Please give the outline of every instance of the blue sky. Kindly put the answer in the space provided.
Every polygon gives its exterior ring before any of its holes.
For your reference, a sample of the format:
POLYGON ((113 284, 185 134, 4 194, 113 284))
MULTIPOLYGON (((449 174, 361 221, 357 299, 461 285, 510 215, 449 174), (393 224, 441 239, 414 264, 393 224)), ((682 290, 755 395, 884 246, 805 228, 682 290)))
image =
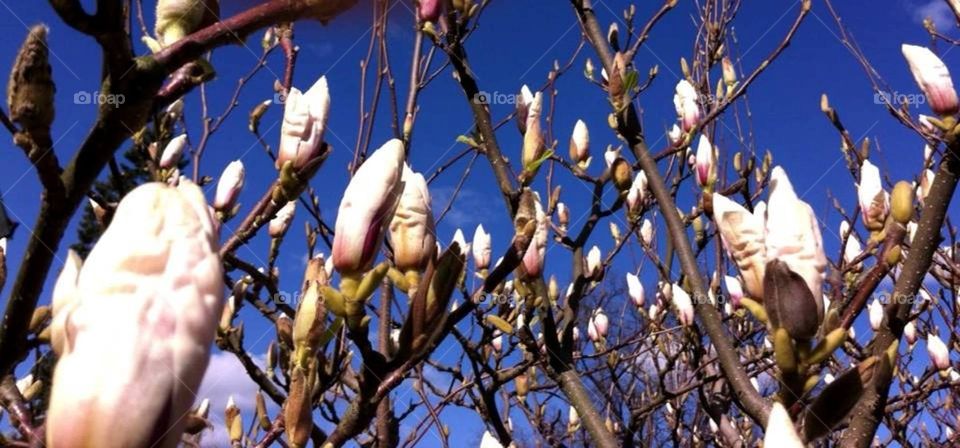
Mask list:
MULTIPOLYGON (((751 124, 758 151, 769 149, 825 224, 824 239, 833 259, 840 249, 835 229, 840 220, 829 204, 834 196, 850 211, 856 202, 855 189, 839 152, 839 137, 819 110, 820 93, 827 93, 854 139, 868 137, 875 143, 871 159, 894 180, 913 179, 922 166, 922 141, 896 123, 876 100, 860 66, 839 42, 835 23, 822 2, 814 2, 814 9, 787 50, 749 90, 751 124)), ((494 1, 482 17, 480 27, 468 43, 469 58, 482 91, 512 94, 523 84, 541 86, 554 61, 567 62, 579 41, 579 28, 567 1, 494 1)), ((359 63, 367 51, 370 9, 365 2, 326 27, 313 22, 298 24, 296 40, 301 49, 294 84, 304 90, 323 74, 329 78, 333 107, 326 137, 335 151, 311 185, 318 189, 325 219, 332 224, 357 135, 359 63)), ((50 26, 51 61, 58 91, 53 136, 60 161, 66 160, 82 141, 95 117, 95 106, 74 103, 75 93, 96 91, 100 68, 97 44, 59 22, 45 2, 0 1, 0 61, 12 62, 29 25, 42 22, 50 26)), ((896 93, 918 93, 899 51, 900 43, 925 44, 929 40, 919 22, 929 14, 946 30, 951 18, 941 0, 887 0, 883 2, 834 2, 857 43, 896 93)), ((692 17, 692 2, 684 1, 658 25, 634 62, 641 73, 658 64, 660 74, 641 99, 643 118, 653 148, 663 148, 662 131, 674 122, 672 99, 681 57, 689 58, 696 30, 692 17)), ((202 162, 201 173, 216 177, 229 161, 241 158, 247 167, 247 181, 240 202, 251 206, 276 174, 272 164, 247 130, 247 112, 257 103, 273 96, 270 86, 283 69, 281 53, 275 52, 268 64, 247 86, 237 109, 214 136, 202 162)), ((469 131, 473 122, 461 91, 447 69, 422 93, 410 164, 428 177, 441 163, 463 148, 455 138, 469 131)), ((598 175, 603 147, 618 143, 605 123, 609 107, 604 95, 581 75, 584 59, 593 54, 586 48, 558 83, 559 94, 553 130, 563 153, 575 120, 582 119, 589 125, 595 161, 590 171, 598 175)), ((509 222, 485 159, 479 158, 473 167, 469 183, 438 228, 439 240, 446 243, 460 226, 469 239, 480 222, 493 234, 495 256, 505 248, 509 222)), ((21 151, 6 140, 0 172, 0 192, 11 216, 23 226, 9 246, 9 271, 15 272, 38 208, 39 183, 21 151)), ((774 48, 794 19, 800 2, 769 1, 747 3, 734 25, 745 67, 754 67, 774 48)), ((209 107, 215 117, 224 109, 238 77, 249 71, 260 55, 259 35, 253 35, 246 45, 217 50, 212 58, 219 77, 208 84, 209 107)), ((393 6, 388 32, 391 60, 401 102, 405 99, 413 32, 411 5, 400 1, 393 6)), ((301 230, 306 213, 299 212, 279 262, 283 290, 297 290, 305 256, 301 230)), ((464 158, 431 185, 436 213, 444 208, 469 158, 464 158)), ((582 216, 587 192, 566 175, 560 177, 574 222, 582 216)), ((497 134, 503 152, 512 159, 519 159, 520 137, 511 123, 497 134)), ((260 354, 271 336, 268 327, 248 324, 246 333, 251 352, 260 354)), ((620 19, 625 0, 594 1, 602 24, 620 19)), ((278 138, 281 108, 274 106, 262 119, 260 128, 274 147, 278 138)), ((741 149, 728 129, 737 129, 731 117, 722 121, 717 144, 726 155, 741 149)), ((186 100, 191 144, 199 141, 199 96, 195 93, 186 100)), ((568 277, 569 253, 557 250, 548 256, 548 271, 563 280, 568 277)), ((267 241, 262 237, 237 255, 254 263, 266 259, 267 241)), ((379 115, 373 137, 373 149, 391 137, 389 113, 379 115)), ((455 436, 478 440, 482 423, 473 419, 465 426, 456 425, 455 436)), ((614 246, 604 223, 591 240, 606 252, 614 246)), ((222 2, 225 16, 255 1, 222 2)), ((634 264, 629 254, 615 266, 618 278, 634 264)), ((508 115, 513 105, 492 105, 495 120, 508 115)), ((683 191, 679 206, 687 210, 695 203, 690 191, 683 191)), ((957 68, 959 53, 948 51, 942 56, 949 67, 957 68)), ((58 253, 60 261, 75 234, 75 221, 58 253)), ((656 2, 641 2, 637 13, 642 22, 656 2)), ((928 112, 923 105, 910 109, 913 114, 928 112)), ((432 70, 444 60, 438 53, 432 70)), ((411 399, 404 386, 397 393, 411 399)), ((49 300, 49 286, 41 299, 49 300)))

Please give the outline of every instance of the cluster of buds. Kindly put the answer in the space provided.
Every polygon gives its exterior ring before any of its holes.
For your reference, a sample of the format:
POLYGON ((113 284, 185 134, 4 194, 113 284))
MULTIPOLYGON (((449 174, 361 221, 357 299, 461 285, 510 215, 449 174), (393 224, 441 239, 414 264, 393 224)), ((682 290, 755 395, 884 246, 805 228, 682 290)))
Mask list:
POLYGON ((793 338, 807 340, 816 334, 824 313, 821 288, 826 262, 818 223, 811 207, 798 198, 789 179, 781 167, 772 170, 769 206, 758 205, 753 213, 718 193, 713 195, 714 220, 717 224, 724 247, 738 266, 743 279, 743 287, 751 299, 764 302, 769 319, 774 328, 784 327, 793 338))
POLYGON ((118 205, 114 218, 81 268, 79 259, 72 255, 56 285, 52 337, 60 357, 55 370, 46 426, 49 446, 71 445, 80 441, 89 446, 177 446, 192 404, 209 359, 209 352, 223 306, 222 274, 215 226, 201 189, 189 182, 181 182, 177 188, 160 183, 149 183, 132 190, 118 205), (115 430, 118 421, 126 422, 122 431, 115 430))

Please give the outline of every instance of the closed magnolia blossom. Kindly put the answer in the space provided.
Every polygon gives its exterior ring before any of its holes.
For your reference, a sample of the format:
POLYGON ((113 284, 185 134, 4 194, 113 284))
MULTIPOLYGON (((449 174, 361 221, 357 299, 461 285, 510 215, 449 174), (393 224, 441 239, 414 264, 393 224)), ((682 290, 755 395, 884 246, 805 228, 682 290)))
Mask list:
POLYGON ((470 253, 471 249, 471 244, 466 241, 463 231, 459 228, 457 228, 451 241, 451 243, 457 243, 462 254, 470 253))
POLYGON ((616 160, 620 158, 620 149, 618 148, 608 147, 604 154, 604 160, 607 168, 611 168, 614 164, 616 160))
POLYGON ((159 0, 157 3, 155 33, 159 42, 163 46, 168 46, 179 40, 186 35, 215 20, 219 14, 219 2, 215 0, 159 0))
POLYGON ((869 306, 868 314, 871 327, 873 331, 878 331, 883 323, 884 315, 884 310, 883 306, 880 301, 875 299, 869 306))
POLYGON ((640 171, 635 177, 628 191, 626 199, 628 211, 636 213, 640 210, 645 199, 647 189, 648 181, 646 173, 644 171, 640 171))
POLYGON ((433 256, 436 244, 435 225, 431 203, 431 197, 425 180, 422 175, 411 170, 405 163, 402 176, 403 191, 389 227, 391 241, 394 253, 394 263, 400 271, 418 271, 425 267, 433 256))
POLYGON ((861 166, 861 174, 860 181, 858 185, 858 197, 864 224, 867 229, 874 230, 882 229, 889 207, 889 197, 883 188, 879 169, 868 160, 864 160, 861 166))
POLYGON ((681 127, 684 132, 689 132, 696 127, 700 120, 701 111, 699 105, 698 94, 694 86, 686 80, 680 80, 676 86, 673 99, 674 105, 681 127))
POLYGON ((568 417, 568 421, 570 428, 574 428, 578 426, 580 422, 579 414, 575 407, 571 405, 569 410, 568 417))
POLYGON ((765 433, 763 446, 767 447, 788 448, 804 448, 804 445, 797 432, 793 422, 783 405, 778 402, 774 402, 769 415, 765 433))
POLYGON ((516 118, 519 130, 520 130, 521 134, 525 134, 527 125, 528 111, 534 100, 534 96, 533 94, 527 85, 523 85, 517 98, 516 105, 516 118))
POLYGON ((916 327, 913 321, 909 321, 904 327, 903 334, 908 343, 908 344, 912 345, 916 342, 918 338, 917 336, 916 327))
POLYGON ((333 264, 339 272, 349 274, 359 273, 370 268, 382 243, 385 232, 394 214, 403 186, 401 180, 404 157, 403 143, 398 138, 389 141, 372 154, 357 170, 344 192, 338 212, 332 254, 333 264))
POLYGON ((643 286, 638 276, 632 273, 626 273, 626 281, 628 289, 628 293, 635 306, 642 307, 645 301, 645 295, 643 286))
POLYGON ((729 302, 734 307, 739 307, 744 294, 741 282, 738 278, 731 276, 724 276, 724 284, 727 291, 729 302))
POLYGON ((270 220, 268 227, 268 232, 271 238, 279 238, 283 236, 289 228, 295 214, 296 208, 296 201, 289 201, 282 207, 277 212, 274 218, 270 220))
POLYGON ((472 252, 475 265, 475 269, 479 270, 488 269, 490 264, 492 251, 491 246, 491 235, 484 230, 484 229, 481 223, 476 229, 474 234, 472 246, 472 252))
POLYGON ((766 260, 766 246, 764 240, 764 218, 758 206, 752 213, 739 204, 719 194, 712 194, 714 219, 720 233, 722 243, 738 267, 743 278, 743 286, 749 296, 758 299, 763 299, 763 283, 766 260))
POLYGON ((292 87, 285 97, 283 121, 281 127, 281 136, 278 154, 275 166, 279 169, 288 161, 292 162, 294 168, 300 169, 321 155, 323 151, 323 135, 326 127, 331 101, 326 77, 320 77, 308 91, 304 92, 292 87))
POLYGON ((594 313, 592 319, 593 325, 598 333, 602 337, 606 337, 609 331, 609 319, 604 312, 602 308, 598 308, 594 313))
POLYGON ((678 284, 673 284, 671 290, 670 297, 677 313, 677 318, 683 326, 688 326, 694 323, 694 309, 692 301, 688 293, 678 284))
POLYGON ((589 140, 589 132, 587 126, 582 120, 578 120, 574 127, 569 147, 569 154, 572 161, 578 164, 581 168, 586 169, 590 163, 589 140))
POLYGON ((442 0, 419 0, 418 5, 418 14, 421 21, 429 22, 433 22, 437 21, 440 15, 442 7, 442 0))
POLYGON ((649 246, 653 243, 653 236, 654 230, 652 222, 648 219, 644 219, 642 223, 639 231, 640 237, 644 245, 649 246))
POLYGON ((213 206, 216 210, 223 212, 230 212, 236 204, 236 201, 244 185, 245 171, 243 163, 237 160, 230 163, 223 171, 218 181, 213 206))
POLYGON ((784 170, 779 166, 774 168, 771 177, 771 190, 767 205, 766 240, 766 260, 779 260, 785 263, 789 269, 803 278, 811 292, 818 306, 818 312, 822 315, 823 310, 822 295, 822 282, 827 263, 818 222, 811 206, 798 198, 784 170))
POLYGON ((217 324, 223 308, 222 271, 214 225, 201 189, 185 180, 177 188, 160 183, 148 183, 133 190, 119 203, 112 221, 87 258, 72 286, 66 278, 58 284, 58 295, 70 292, 73 305, 59 312, 63 321, 64 340, 61 355, 55 369, 46 425, 48 446, 123 447, 134 446, 177 447, 186 419, 207 366, 217 324))
POLYGON ((597 246, 593 246, 588 252, 586 259, 586 269, 585 276, 589 278, 595 278, 599 277, 603 270, 601 254, 600 250, 597 246))
POLYGON ((716 161, 715 152, 713 146, 709 140, 705 135, 701 135, 698 141, 698 145, 695 160, 695 171, 697 183, 703 188, 712 184, 715 177, 714 168, 716 161))
MULTIPOLYGON (((862 247, 860 243, 855 237, 851 235, 847 239, 845 244, 843 257, 845 262, 849 265, 853 264, 862 253, 862 247)), ((858 269, 862 263, 858 263, 853 269, 858 269)))
POLYGON ((931 169, 926 169, 921 173, 920 183, 917 189, 916 194, 917 198, 921 205, 925 203, 926 198, 931 190, 935 178, 935 174, 931 169))
POLYGON ((539 200, 535 200, 535 218, 537 223, 535 232, 533 238, 524 254, 521 265, 525 274, 529 277, 537 277, 541 275, 543 271, 544 261, 549 229, 549 219, 545 214, 539 200))
POLYGON ((950 361, 948 348, 937 334, 929 333, 927 340, 927 348, 929 357, 932 364, 937 370, 944 371, 950 368, 950 361))
POLYGON ((956 114, 958 110, 958 97, 953 85, 950 73, 943 61, 927 48, 919 46, 904 44, 901 49, 916 83, 924 93, 932 110, 943 117, 956 114))
POLYGON ((672 146, 677 146, 682 142, 683 136, 683 132, 678 125, 674 124, 670 130, 667 135, 668 139, 672 146))
POLYGON ((163 169, 169 169, 176 168, 186 147, 186 133, 173 138, 168 142, 163 151, 159 163, 159 167, 163 169))
POLYGON ((543 100, 541 92, 537 92, 534 96, 532 101, 527 105, 526 120, 522 152, 522 161, 524 168, 529 167, 543 156, 545 149, 543 132, 541 123, 542 105, 543 100))

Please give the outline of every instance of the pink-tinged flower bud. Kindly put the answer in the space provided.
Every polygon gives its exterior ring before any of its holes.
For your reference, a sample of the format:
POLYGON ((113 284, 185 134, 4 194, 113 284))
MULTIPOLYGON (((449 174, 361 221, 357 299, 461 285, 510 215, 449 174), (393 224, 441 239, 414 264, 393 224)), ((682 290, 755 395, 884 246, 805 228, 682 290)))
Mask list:
POLYGON ((419 0, 418 11, 420 20, 424 22, 433 22, 437 21, 441 13, 442 3, 440 0, 419 0))
POLYGON ((492 250, 491 247, 491 235, 484 230, 482 223, 476 228, 473 240, 472 252, 476 269, 481 270, 489 268, 492 250))
POLYGON ((491 345, 496 352, 501 352, 503 345, 503 338, 502 333, 498 330, 496 330, 491 341, 491 345))
POLYGON ((418 271, 424 268, 433 257, 436 245, 435 226, 431 203, 431 197, 425 180, 422 175, 411 170, 405 163, 402 176, 403 191, 390 225, 390 237, 394 253, 394 263, 400 271, 418 271))
POLYGON ((516 102, 516 117, 518 128, 522 134, 526 134, 528 113, 530 106, 534 101, 534 96, 527 85, 523 85, 516 102))
POLYGON ((698 146, 695 159, 696 177, 697 183, 702 187, 711 186, 715 178, 714 169, 716 163, 715 156, 715 152, 713 146, 705 135, 701 135, 698 141, 698 146))
POLYGON ((656 320, 658 316, 660 309, 659 304, 655 302, 650 305, 650 306, 648 310, 648 316, 650 320, 656 320))
POLYGON ((675 146, 679 145, 682 141, 683 137, 683 132, 678 125, 674 124, 668 133, 668 139, 671 144, 671 146, 675 146))
POLYGON ((904 327, 903 333, 905 338, 910 345, 915 344, 918 338, 917 336, 916 327, 913 321, 909 321, 904 327))
POLYGON ((465 236, 459 227, 455 232, 450 244, 457 243, 460 249, 461 253, 465 254, 471 252, 471 245, 465 240, 465 236))
POLYGON ((356 273, 367 270, 371 267, 380 247, 387 227, 393 217, 403 186, 401 180, 404 157, 403 143, 398 138, 389 141, 376 151, 360 166, 344 192, 338 212, 332 257, 336 269, 342 273, 356 273))
POLYGON ((694 86, 686 80, 681 80, 676 86, 673 100, 677 115, 683 131, 688 132, 694 129, 700 120, 701 111, 699 105, 698 94, 694 86))
POLYGON ((638 276, 632 273, 626 273, 626 281, 628 289, 628 293, 635 306, 642 307, 645 301, 645 295, 643 286, 638 276))
POLYGON ((482 437, 479 448, 504 448, 503 446, 489 431, 485 431, 482 437))
POLYGON ((948 348, 940 338, 936 334, 930 333, 927 340, 927 346, 928 354, 932 364, 937 370, 944 371, 950 368, 950 361, 948 348))
POLYGON ((330 108, 330 97, 326 77, 321 77, 316 82, 307 92, 303 93, 295 88, 291 88, 285 99, 283 120, 281 128, 281 137, 278 155, 275 165, 278 170, 288 161, 292 162, 295 168, 300 169, 322 155, 323 147, 323 136, 326 126, 330 108))
POLYGON ((779 260, 785 263, 789 269, 804 279, 818 305, 818 311, 822 317, 822 281, 826 266, 826 262, 819 225, 812 208, 805 202, 798 198, 784 170, 778 166, 773 169, 770 182, 771 188, 767 206, 766 239, 766 260, 779 260))
POLYGON ((523 257, 521 265, 526 276, 531 278, 538 277, 542 274, 543 270, 549 227, 549 219, 545 214, 538 199, 535 203, 535 218, 537 222, 537 226, 533 238, 528 247, 523 257))
POLYGON ((764 219, 762 214, 756 212, 762 210, 758 206, 752 214, 739 204, 719 194, 712 194, 713 204, 714 220, 721 235, 722 243, 739 269, 744 281, 743 285, 750 297, 760 300, 763 298, 763 283, 766 260, 766 248, 764 240, 764 219))
POLYGON ((230 212, 234 207, 238 197, 244 185, 245 173, 244 165, 241 161, 237 160, 230 163, 224 170, 221 175, 217 185, 213 207, 218 211, 225 212, 230 212))
POLYGON ((924 93, 933 111, 942 116, 947 116, 956 114, 958 110, 958 98, 949 71, 943 61, 927 48, 918 46, 903 44, 901 49, 916 83, 924 93))
POLYGON ((609 329, 609 320, 601 308, 598 308, 591 317, 588 323, 588 336, 592 342, 598 342, 607 336, 609 329))
POLYGON ((869 306, 868 314, 871 327, 873 331, 878 331, 883 323, 884 315, 884 310, 883 306, 880 301, 875 299, 869 306))
POLYGON ((864 160, 861 169, 860 182, 858 186, 858 195, 863 221, 866 228, 872 230, 878 230, 882 228, 889 208, 889 199, 888 195, 883 188, 879 169, 868 160, 864 160))
POLYGON ((736 308, 740 307, 741 301, 744 295, 743 289, 740 280, 732 276, 724 276, 724 282, 727 292, 729 301, 735 309, 736 308))
POLYGON ((522 152, 522 161, 524 168, 528 168, 541 158, 545 152, 544 139, 541 123, 542 103, 542 92, 537 92, 534 96, 532 102, 527 105, 527 113, 522 152))
POLYGON ((186 419, 205 371, 223 304, 222 272, 215 231, 202 191, 190 182, 182 182, 178 189, 161 183, 148 183, 133 190, 120 202, 111 223, 85 261, 76 280, 73 309, 66 309, 65 344, 55 369, 46 424, 48 446, 140 446, 175 447, 179 443, 186 419), (122 432, 117 430, 117 422, 123 422, 122 432))
POLYGON ((160 158, 159 167, 163 169, 171 169, 177 167, 178 164, 186 147, 187 141, 186 142, 187 137, 185 133, 170 140, 165 147, 160 158))
POLYGON ((689 326, 693 324, 694 320, 694 307, 690 296, 679 284, 672 284, 670 297, 676 310, 678 321, 684 326, 689 326))
POLYGON ((635 177, 633 182, 630 187, 626 198, 627 206, 629 212, 638 212, 641 208, 646 196, 648 181, 645 171, 640 171, 635 177))
POLYGON ((935 178, 935 173, 929 169, 925 169, 922 174, 920 180, 920 184, 917 189, 916 194, 917 198, 921 205, 923 205, 927 196, 928 196, 935 178))
POLYGON ((583 169, 587 168, 591 159, 589 149, 589 134, 587 126, 582 120, 578 120, 575 124, 569 147, 569 153, 571 160, 579 165, 583 169))
POLYGON ((281 238, 287 231, 294 217, 296 209, 296 201, 289 201, 281 208, 277 212, 274 218, 269 221, 268 232, 271 238, 281 238))
POLYGON ((641 241, 645 246, 651 246, 653 242, 654 229, 652 222, 648 219, 644 219, 639 231, 640 235, 641 241))
POLYGON ((805 448, 797 432, 793 422, 783 405, 775 401, 769 415, 764 439, 763 446, 767 447, 788 448, 805 448))

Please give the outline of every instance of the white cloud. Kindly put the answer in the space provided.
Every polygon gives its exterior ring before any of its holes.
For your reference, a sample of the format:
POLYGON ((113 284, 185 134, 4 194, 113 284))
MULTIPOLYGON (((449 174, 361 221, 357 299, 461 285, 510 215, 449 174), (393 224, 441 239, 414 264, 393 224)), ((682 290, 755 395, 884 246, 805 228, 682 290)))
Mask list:
POLYGON ((942 30, 949 30, 955 22, 955 17, 949 6, 942 0, 930 0, 918 6, 909 7, 913 12, 913 17, 916 22, 921 23, 927 18, 930 18, 937 27, 942 30))
MULTIPOLYGON (((259 388, 249 377, 242 365, 232 353, 218 351, 212 354, 209 365, 197 395, 197 403, 205 398, 210 399, 210 407, 209 418, 214 428, 205 432, 202 438, 202 447, 216 447, 229 446, 229 439, 224 425, 223 412, 229 397, 233 396, 235 402, 240 409, 245 421, 249 421, 253 416, 255 408, 255 395, 259 388)), ((265 356, 253 356, 254 362, 262 368, 265 364, 265 356)))

